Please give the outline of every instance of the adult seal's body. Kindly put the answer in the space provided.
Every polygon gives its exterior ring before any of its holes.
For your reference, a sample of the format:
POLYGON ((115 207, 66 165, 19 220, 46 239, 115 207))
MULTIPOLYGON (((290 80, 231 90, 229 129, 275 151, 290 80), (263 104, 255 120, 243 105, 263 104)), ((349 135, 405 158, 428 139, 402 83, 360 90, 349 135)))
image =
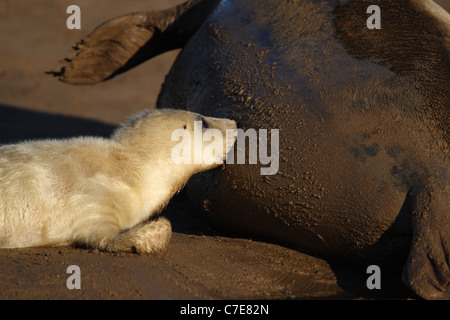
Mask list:
POLYGON ((180 107, 213 116, 233 117, 243 129, 280 129, 279 172, 273 176, 260 176, 260 165, 229 165, 225 169, 198 175, 189 182, 188 189, 193 203, 217 225, 232 230, 285 242, 312 253, 344 260, 383 265, 404 265, 403 279, 416 293, 425 298, 450 298, 449 254, 450 250, 449 123, 450 95, 450 16, 431 1, 343 1, 321 0, 289 1, 192 1, 169 11, 131 14, 105 23, 78 45, 79 52, 65 67, 55 72, 64 81, 71 83, 94 83, 112 77, 165 50, 176 47, 183 49, 167 78, 159 98, 158 107, 180 107), (381 5, 381 29, 369 29, 366 24, 368 18, 367 7, 373 4, 381 5))

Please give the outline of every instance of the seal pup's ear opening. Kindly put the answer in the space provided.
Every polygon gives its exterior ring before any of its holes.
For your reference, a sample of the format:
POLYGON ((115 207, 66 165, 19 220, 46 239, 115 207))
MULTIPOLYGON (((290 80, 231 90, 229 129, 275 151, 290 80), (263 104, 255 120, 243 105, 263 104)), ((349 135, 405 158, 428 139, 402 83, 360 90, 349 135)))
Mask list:
POLYGON ((111 138, 114 140, 121 140, 126 134, 130 128, 137 128, 138 125, 140 120, 147 116, 155 111, 155 110, 146 109, 127 118, 113 133, 111 138))

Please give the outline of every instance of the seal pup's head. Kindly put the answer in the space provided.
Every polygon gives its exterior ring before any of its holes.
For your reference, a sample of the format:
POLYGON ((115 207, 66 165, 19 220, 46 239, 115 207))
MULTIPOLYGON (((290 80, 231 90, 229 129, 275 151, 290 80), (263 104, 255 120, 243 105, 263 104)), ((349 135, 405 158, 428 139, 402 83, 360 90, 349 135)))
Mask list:
POLYGON ((171 109, 158 109, 156 110, 145 110, 129 118, 122 126, 117 129, 112 138, 123 146, 125 153, 131 156, 135 155, 137 160, 151 163, 155 167, 162 167, 169 168, 174 172, 178 171, 175 167, 190 175, 217 167, 225 161, 228 152, 232 149, 236 139, 236 122, 228 119, 208 117, 188 111, 171 109))

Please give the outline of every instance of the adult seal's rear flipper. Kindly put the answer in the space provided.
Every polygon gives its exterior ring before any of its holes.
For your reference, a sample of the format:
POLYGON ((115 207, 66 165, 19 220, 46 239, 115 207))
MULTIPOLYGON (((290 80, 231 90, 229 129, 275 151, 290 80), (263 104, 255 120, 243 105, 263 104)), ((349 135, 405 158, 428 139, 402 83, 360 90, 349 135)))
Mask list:
POLYGON ((444 188, 439 188, 430 183, 428 185, 415 191, 415 204, 412 214, 413 240, 411 250, 403 272, 403 280, 408 285, 420 296, 427 299, 450 299, 450 263, 449 259, 450 249, 450 187, 447 183, 444 188))
POLYGON ((124 15, 103 23, 85 38, 80 41, 73 47, 77 52, 74 56, 64 59, 65 65, 47 73, 57 76, 61 81, 72 84, 94 84, 111 78, 134 67, 147 60, 167 51, 183 47, 195 32, 207 18, 218 2, 217 0, 191 0, 173 8, 164 11, 144 12, 137 12, 124 15))

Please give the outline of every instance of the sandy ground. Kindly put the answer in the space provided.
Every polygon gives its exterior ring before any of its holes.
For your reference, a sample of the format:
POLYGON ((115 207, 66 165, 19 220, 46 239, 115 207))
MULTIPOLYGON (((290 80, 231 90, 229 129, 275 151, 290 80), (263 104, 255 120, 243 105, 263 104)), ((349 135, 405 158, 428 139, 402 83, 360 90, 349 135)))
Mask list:
MULTIPOLYGON (((39 248, 15 250, 0 250, 0 299, 298 299, 415 298, 408 290, 404 289, 398 277, 382 276, 382 290, 373 292, 366 289, 367 275, 363 269, 353 269, 304 254, 281 245, 219 233, 206 225, 193 212, 185 195, 181 192, 163 213, 172 221, 174 232, 168 251, 160 255, 111 254, 82 248, 39 248), (71 265, 78 265, 81 271, 81 290, 69 290, 66 285, 67 269, 71 265)), ((0 143, 9 143, 25 139, 52 138, 86 135, 108 136, 114 128, 128 116, 145 108, 153 108, 164 77, 175 59, 177 51, 170 52, 154 59, 135 69, 110 81, 91 87, 66 85, 43 73, 58 65, 58 60, 67 56, 69 47, 103 21, 126 12, 167 8, 182 2, 174 0, 135 0, 131 1, 93 0, 0 0, 0 143), (68 30, 66 26, 66 8, 72 4, 80 5, 82 12, 82 30, 68 30)), ((444 7, 450 10, 450 0, 440 0, 444 7)))

